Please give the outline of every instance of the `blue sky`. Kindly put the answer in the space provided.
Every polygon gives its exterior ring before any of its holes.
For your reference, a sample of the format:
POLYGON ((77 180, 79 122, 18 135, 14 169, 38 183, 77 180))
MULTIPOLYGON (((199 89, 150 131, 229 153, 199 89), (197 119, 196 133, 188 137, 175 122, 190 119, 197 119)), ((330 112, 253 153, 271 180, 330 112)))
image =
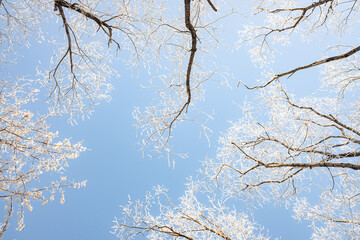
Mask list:
MULTIPOLYGON (((85 146, 91 150, 82 153, 79 158, 71 161, 67 173, 68 179, 82 180, 87 179, 87 187, 79 190, 70 189, 66 190, 66 202, 61 206, 57 200, 44 206, 37 204, 32 212, 26 212, 25 219, 26 228, 20 232, 15 230, 16 224, 14 220, 4 238, 17 240, 35 239, 56 239, 116 239, 110 233, 113 217, 122 215, 118 205, 125 205, 129 195, 133 199, 142 198, 154 185, 163 185, 170 189, 170 193, 174 200, 180 197, 185 189, 186 178, 197 175, 196 170, 201 167, 200 162, 207 157, 214 157, 216 153, 217 139, 220 133, 225 131, 230 125, 228 121, 237 119, 241 113, 235 103, 240 104, 248 93, 243 89, 230 89, 215 83, 209 83, 206 89, 207 93, 204 108, 210 111, 214 110, 214 120, 208 123, 213 131, 210 149, 206 139, 200 136, 198 127, 188 122, 179 126, 175 133, 175 144, 180 151, 189 152, 189 158, 176 160, 175 168, 169 167, 167 159, 156 159, 143 158, 136 141, 140 141, 136 134, 132 112, 135 106, 146 106, 152 96, 138 85, 137 81, 124 68, 119 79, 114 79, 113 83, 115 87, 111 102, 99 104, 91 118, 84 121, 79 121, 78 125, 72 126, 64 119, 53 121, 52 128, 58 130, 61 137, 71 137, 73 142, 83 140, 85 146)), ((308 239, 310 234, 305 226, 298 226, 295 221, 291 219, 291 212, 269 204, 266 208, 257 210, 255 214, 256 221, 269 229, 272 236, 283 236, 283 239, 308 239)), ((244 59, 239 72, 250 69, 246 55, 235 54, 233 60, 234 64, 240 58, 244 59)))
MULTIPOLYGON (((146 107, 153 97, 152 92, 140 87, 137 78, 120 62, 113 64, 121 76, 112 80, 115 89, 112 94, 112 101, 108 103, 104 102, 95 108, 95 112, 91 118, 84 121, 79 121, 78 125, 72 126, 63 118, 51 121, 52 129, 59 131, 61 138, 71 137, 72 141, 84 141, 84 145, 91 150, 82 153, 79 158, 69 162, 70 166, 66 174, 69 179, 82 180, 87 180, 87 187, 79 190, 66 189, 66 202, 61 206, 57 200, 44 206, 37 204, 32 212, 26 211, 25 220, 26 228, 21 232, 16 231, 16 219, 12 220, 10 228, 5 235, 5 239, 16 239, 21 240, 34 239, 41 240, 50 239, 54 240, 70 239, 116 239, 110 232, 113 218, 122 216, 119 205, 125 205, 129 195, 133 199, 142 198, 154 185, 163 185, 170 189, 170 194, 175 200, 184 192, 186 180, 189 176, 195 176, 197 169, 201 167, 201 161, 208 157, 215 157, 217 146, 217 139, 230 125, 229 121, 236 121, 242 113, 236 104, 241 104, 245 99, 253 97, 253 92, 247 91, 243 88, 236 88, 238 80, 245 80, 251 82, 259 77, 257 70, 252 65, 245 49, 234 52, 230 51, 216 53, 218 66, 228 66, 228 72, 234 75, 234 79, 230 83, 232 89, 214 82, 206 83, 206 102, 199 104, 205 112, 214 112, 214 120, 209 122, 209 126, 213 131, 210 148, 207 139, 200 136, 200 129, 192 123, 179 124, 174 133, 174 144, 180 152, 189 153, 189 158, 176 160, 175 168, 169 167, 167 159, 156 158, 152 159, 143 156, 136 143, 140 139, 136 134, 132 112, 136 106, 146 107)), ((268 229, 271 236, 277 237, 281 236, 285 239, 309 239, 310 233, 306 222, 299 226, 291 217, 292 211, 269 204, 263 208, 256 210, 254 216, 256 221, 268 229)), ((42 51, 40 46, 34 44, 31 48, 23 50, 24 56, 15 67, 14 71, 21 75, 34 75, 34 69, 30 62, 45 61, 48 52, 42 51)), ((276 67, 280 70, 286 70, 299 64, 310 61, 300 48, 295 48, 280 57, 282 63, 276 67), (292 59, 290 67, 287 59, 292 59)), ((317 85, 310 79, 300 82, 293 78, 288 84, 300 95, 310 94, 309 86, 317 85)), ((146 74, 141 72, 138 78, 147 78, 146 74)), ((237 34, 233 32, 226 38, 233 38, 237 34)), ((298 80, 306 75, 298 74, 298 80)))

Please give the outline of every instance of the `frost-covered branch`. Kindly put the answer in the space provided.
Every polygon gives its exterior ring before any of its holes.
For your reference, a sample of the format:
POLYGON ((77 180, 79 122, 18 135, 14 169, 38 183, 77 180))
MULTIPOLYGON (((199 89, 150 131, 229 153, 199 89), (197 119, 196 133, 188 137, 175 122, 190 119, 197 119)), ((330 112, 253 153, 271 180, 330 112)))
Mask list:
POLYGON ((249 220, 247 215, 230 209, 224 201, 214 199, 211 193, 207 191, 208 201, 205 202, 199 200, 197 195, 204 195, 198 191, 198 185, 190 180, 187 190, 180 200, 179 204, 173 203, 167 194, 167 190, 162 187, 156 187, 152 192, 147 194, 144 201, 139 200, 135 201, 129 200, 128 205, 122 207, 123 215, 121 219, 115 218, 113 229, 113 233, 120 239, 133 239, 140 235, 145 239, 170 239, 174 238, 195 239, 223 239, 227 240, 236 239, 270 239, 262 232, 262 228, 255 223, 249 220), (152 211, 161 211, 157 216, 152 215, 152 211))
POLYGON ((10 216, 13 215, 13 209, 16 208, 18 217, 18 231, 24 227, 24 215, 25 207, 31 211, 32 209, 32 202, 39 201, 45 204, 50 200, 54 200, 55 193, 59 192, 61 196, 61 203, 65 202, 64 193, 64 188, 78 186, 84 186, 86 182, 78 183, 67 180, 63 173, 68 166, 68 161, 77 157, 85 148, 79 143, 72 144, 68 138, 61 141, 57 140, 58 133, 49 131, 49 127, 45 122, 54 115, 50 114, 37 116, 32 112, 25 108, 28 103, 36 101, 37 89, 33 89, 21 80, 12 82, 6 81, 1 83, 0 100, 0 147, 1 151, 0 172, 0 201, 8 205, 8 214, 2 225, 2 234, 7 229, 10 216), (42 175, 48 172, 52 172, 60 175, 59 180, 55 179, 51 182, 44 182, 42 175))
MULTIPOLYGON (((108 37, 108 44, 109 46, 112 42, 116 44, 118 49, 120 49, 120 44, 114 39, 113 38, 113 30, 115 29, 119 29, 118 27, 108 24, 108 22, 117 18, 122 17, 120 16, 112 16, 108 19, 103 20, 99 18, 99 17, 84 9, 80 7, 79 3, 74 3, 72 4, 66 1, 62 0, 55 0, 55 11, 58 10, 64 22, 64 26, 66 22, 66 19, 63 13, 62 7, 66 7, 67 8, 75 11, 83 15, 87 18, 97 23, 99 29, 101 29, 108 37)), ((66 29, 66 33, 69 38, 70 33, 66 29)))

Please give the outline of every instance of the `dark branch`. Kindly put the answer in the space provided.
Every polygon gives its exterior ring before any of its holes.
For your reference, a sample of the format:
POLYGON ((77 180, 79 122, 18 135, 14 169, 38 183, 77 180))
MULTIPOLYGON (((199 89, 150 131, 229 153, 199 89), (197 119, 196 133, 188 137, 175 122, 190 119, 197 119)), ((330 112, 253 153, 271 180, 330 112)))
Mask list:
POLYGON ((55 0, 55 9, 59 6, 61 6, 75 11, 83 15, 87 18, 92 20, 97 23, 100 29, 107 35, 109 39, 108 41, 108 45, 113 42, 116 44, 118 49, 120 49, 120 44, 113 39, 112 36, 112 30, 118 28, 107 23, 110 20, 101 20, 100 18, 93 14, 83 9, 76 3, 72 4, 66 1, 62 0, 55 0))
MULTIPOLYGON (((333 2, 333 0, 321 0, 319 1, 314 3, 306 7, 298 8, 278 9, 271 11, 267 11, 273 14, 275 13, 282 12, 289 12, 300 11, 302 12, 300 16, 292 18, 292 19, 296 21, 291 25, 287 27, 282 28, 274 29, 265 34, 265 39, 271 34, 275 32, 281 32, 294 29, 303 21, 306 19, 314 12, 315 8, 316 8, 329 2, 331 2, 330 9, 333 2), (310 9, 310 12, 307 16, 307 11, 308 13, 310 9)), ((323 21, 322 25, 325 21, 323 21)), ((260 9, 263 10, 265 9, 260 9)), ((327 19, 327 14, 326 17, 327 19)))
POLYGON ((169 126, 169 130, 171 131, 171 128, 173 124, 183 112, 185 110, 186 112, 191 101, 191 87, 190 83, 191 77, 191 73, 194 60, 196 51, 197 51, 197 36, 196 31, 194 27, 191 22, 191 0, 184 0, 185 12, 185 24, 191 35, 191 45, 189 61, 188 63, 186 77, 186 88, 187 96, 188 96, 187 100, 183 106, 179 111, 175 117, 171 122, 169 126))
POLYGON ((326 2, 331 2, 334 0, 320 0, 322 1, 315 2, 310 5, 306 7, 300 8, 281 9, 277 9, 273 11, 270 12, 273 13, 274 13, 286 11, 301 11, 305 12, 309 10, 319 6, 328 3, 326 2))
POLYGON ((208 3, 215 12, 217 12, 217 10, 213 3, 212 4, 211 0, 207 0, 208 3))
POLYGON ((298 71, 314 67, 321 65, 325 63, 329 63, 330 62, 339 60, 344 59, 360 51, 360 46, 357 47, 343 54, 323 59, 319 61, 316 61, 310 64, 299 67, 296 68, 289 71, 278 74, 269 81, 263 85, 256 86, 252 87, 250 87, 245 84, 241 82, 238 84, 242 83, 246 88, 251 90, 254 89, 264 88, 266 87, 273 82, 281 78, 282 77, 287 76, 291 77, 294 73, 298 72, 298 71))
POLYGON ((317 163, 268 163, 263 165, 264 167, 269 168, 281 168, 285 167, 298 168, 314 168, 318 167, 333 168, 347 168, 355 170, 360 170, 360 165, 356 164, 346 163, 341 163, 323 162, 319 162, 317 163))
MULTIPOLYGON (((327 159, 320 162, 314 163, 275 163, 277 162, 266 163, 252 156, 251 156, 247 153, 240 147, 235 143, 233 141, 231 144, 233 145, 239 150, 248 158, 252 160, 257 163, 256 167, 258 167, 262 166, 266 168, 281 168, 285 167, 296 168, 313 168, 317 167, 336 168, 347 168, 355 170, 360 170, 360 165, 358 164, 344 163, 337 163, 329 162, 330 160, 335 159, 355 157, 359 157, 360 156, 360 152, 349 152, 338 154, 325 154, 326 152, 321 153, 328 157, 327 159)), ((308 152, 310 151, 301 150, 303 149, 292 148, 278 141, 276 142, 278 142, 290 150, 296 150, 300 152, 308 152)), ((309 152, 319 153, 319 152, 318 152, 314 150, 309 152)))

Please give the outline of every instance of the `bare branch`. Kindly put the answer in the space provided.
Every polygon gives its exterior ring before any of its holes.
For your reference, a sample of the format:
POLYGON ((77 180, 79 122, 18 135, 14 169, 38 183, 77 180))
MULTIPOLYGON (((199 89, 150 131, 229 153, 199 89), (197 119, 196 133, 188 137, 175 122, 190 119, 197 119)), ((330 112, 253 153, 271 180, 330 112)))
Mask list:
POLYGON ((186 84, 187 100, 183 106, 171 122, 169 126, 169 135, 173 124, 183 112, 184 110, 187 112, 188 107, 191 101, 191 87, 190 83, 191 79, 191 72, 193 65, 194 60, 196 51, 197 51, 197 36, 196 31, 194 27, 191 22, 191 0, 184 0, 185 14, 185 23, 186 27, 189 31, 191 36, 191 45, 189 61, 188 63, 186 75, 186 84))
POLYGON ((215 12, 217 12, 217 10, 213 3, 212 4, 211 0, 207 0, 208 3, 215 12))
POLYGON ((360 46, 358 46, 347 52, 346 53, 327 58, 320 60, 321 61, 316 61, 310 64, 299 67, 296 68, 289 71, 278 74, 277 74, 269 81, 262 85, 258 85, 253 87, 250 87, 243 83, 244 82, 239 82, 238 85, 241 84, 245 86, 246 88, 251 90, 256 89, 264 88, 266 87, 273 82, 279 80, 281 77, 288 76, 288 78, 298 71, 318 66, 327 63, 334 61, 337 61, 348 57, 360 51, 360 46))
MULTIPOLYGON (((348 168, 354 170, 360 170, 360 166, 359 164, 343 163, 322 162, 317 162, 319 163, 269 163, 263 164, 264 167, 269 168, 281 168, 285 167, 298 168, 308 168, 310 169, 318 167, 333 168, 348 168)), ((360 152, 359 152, 357 156, 360 156, 360 152)))

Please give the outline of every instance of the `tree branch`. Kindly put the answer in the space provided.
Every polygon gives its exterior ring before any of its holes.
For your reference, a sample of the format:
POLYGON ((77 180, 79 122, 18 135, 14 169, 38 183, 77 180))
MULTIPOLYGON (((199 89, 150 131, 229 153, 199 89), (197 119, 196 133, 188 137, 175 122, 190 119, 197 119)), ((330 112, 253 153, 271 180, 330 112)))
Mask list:
POLYGON ((183 106, 179 111, 175 117, 171 122, 169 126, 169 130, 170 132, 173 124, 183 112, 185 110, 186 112, 191 101, 191 87, 190 83, 191 77, 191 73, 194 60, 196 51, 197 51, 197 36, 196 31, 194 27, 191 22, 191 0, 184 0, 185 12, 185 24, 191 35, 191 45, 189 61, 188 63, 186 77, 186 84, 187 100, 183 106))
POLYGON ((289 71, 278 74, 277 74, 269 81, 263 85, 259 85, 252 87, 250 87, 240 81, 238 85, 241 83, 242 84, 248 89, 252 90, 255 89, 265 88, 266 87, 273 82, 281 78, 281 77, 288 76, 288 78, 298 71, 310 68, 334 61, 340 60, 348 57, 360 51, 360 46, 358 46, 347 52, 343 54, 327 58, 317 61, 314 62, 310 64, 298 67, 289 71))
POLYGON ((347 168, 355 170, 360 170, 360 165, 356 164, 346 163, 341 163, 323 162, 319 162, 317 163, 265 163, 261 166, 263 166, 267 168, 281 168, 285 167, 298 168, 313 168, 317 167, 334 168, 347 168))
POLYGON ((213 3, 212 4, 211 0, 207 0, 208 3, 215 12, 217 12, 217 10, 213 3))
MULTIPOLYGON (((316 110, 312 107, 308 107, 300 106, 296 104, 291 101, 288 95, 284 89, 281 89, 285 96, 287 101, 290 105, 299 109, 304 109, 309 110, 319 116, 323 118, 327 119, 332 122, 336 124, 337 125, 333 125, 337 128, 345 135, 342 129, 342 128, 346 129, 351 132, 355 133, 356 135, 360 136, 360 131, 357 130, 345 124, 340 121, 334 116, 330 114, 331 115, 327 115, 323 114, 316 110)), ((352 139, 348 138, 350 140, 354 142, 358 143, 359 140, 351 138, 352 139)), ((360 51, 360 45, 358 48, 359 48, 360 51)))
POLYGON ((55 0, 55 9, 56 11, 56 6, 61 6, 75 11, 83 15, 87 18, 92 20, 97 23, 99 27, 109 38, 108 42, 108 46, 113 42, 116 44, 118 49, 120 49, 120 44, 112 38, 112 30, 118 28, 116 27, 108 24, 107 22, 113 18, 106 20, 101 20, 100 18, 93 14, 83 9, 76 3, 72 4, 66 1, 62 0, 55 0))
POLYGON ((0 239, 2 239, 2 236, 3 234, 7 229, 9 225, 9 221, 11 216, 13 212, 13 201, 11 196, 10 198, 10 202, 9 206, 8 204, 9 208, 6 219, 5 218, 4 224, 0 233, 0 239))

